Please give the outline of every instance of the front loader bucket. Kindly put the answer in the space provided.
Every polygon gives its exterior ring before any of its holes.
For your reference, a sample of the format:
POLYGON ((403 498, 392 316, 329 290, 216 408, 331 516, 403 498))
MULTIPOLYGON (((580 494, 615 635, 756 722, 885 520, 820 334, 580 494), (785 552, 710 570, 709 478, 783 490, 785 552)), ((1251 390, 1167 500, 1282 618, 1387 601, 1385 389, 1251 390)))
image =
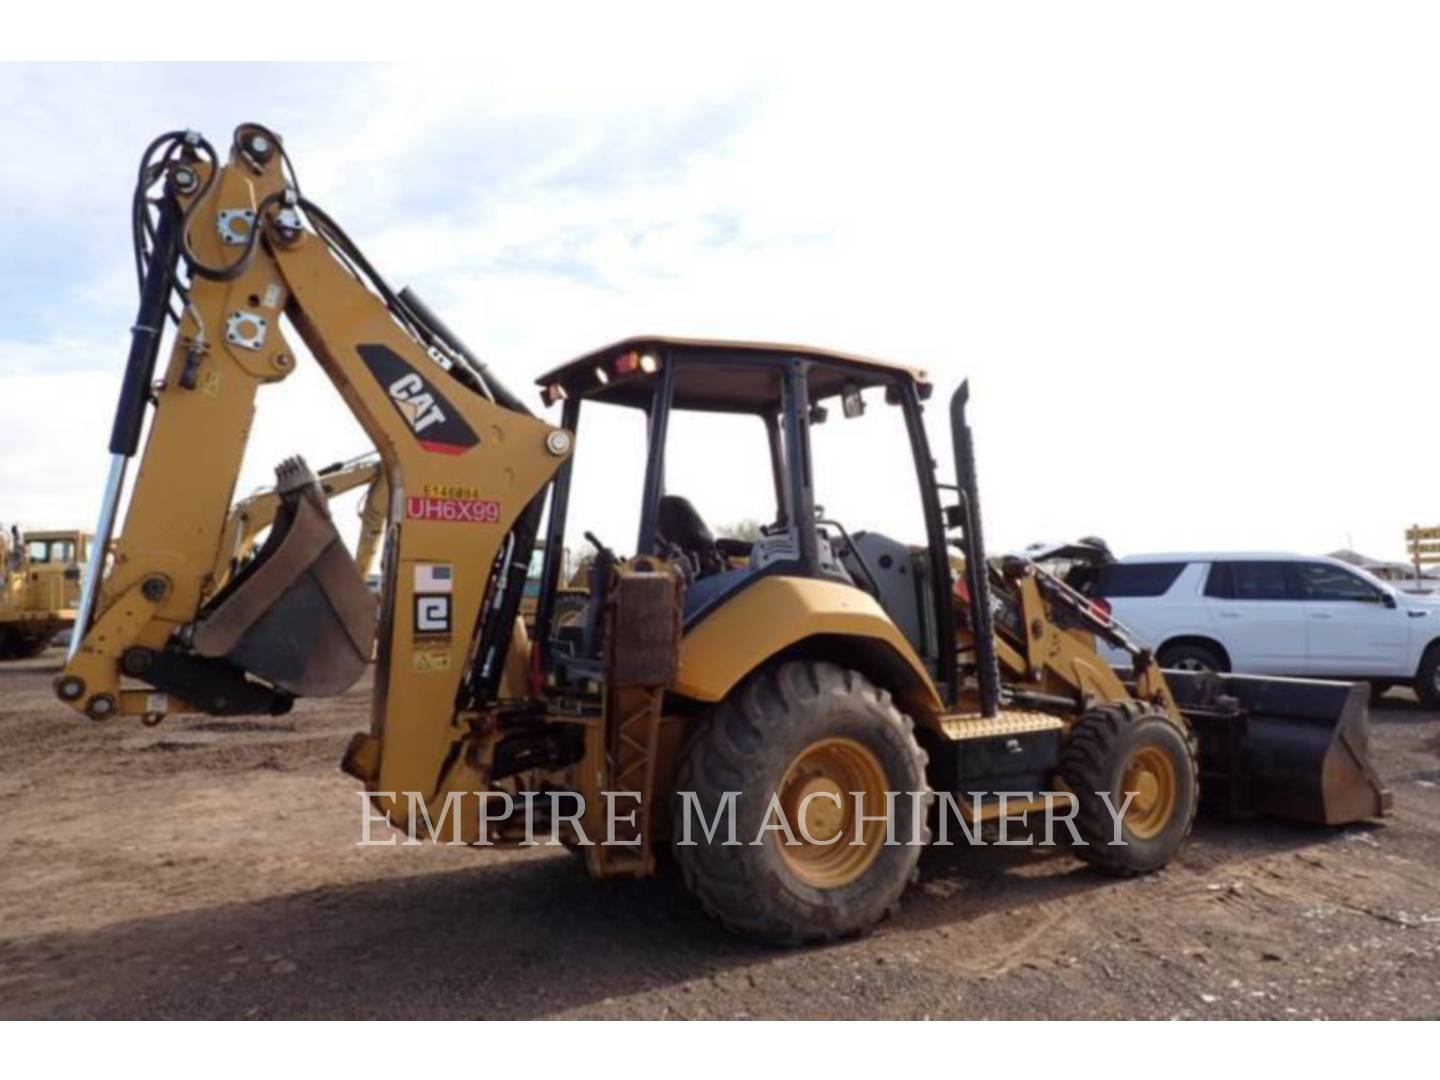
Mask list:
POLYGON ((1393 799, 1368 757, 1368 688, 1360 684, 1314 680, 1167 671, 1163 673, 1178 706, 1191 722, 1200 742, 1202 790, 1207 802, 1233 816, 1264 815, 1323 825, 1342 825, 1388 814, 1393 799))
POLYGON ((276 470, 282 502, 270 535, 260 552, 207 605, 195 627, 192 644, 199 655, 225 660, 296 696, 332 696, 349 688, 363 672, 372 652, 378 608, 331 521, 326 500, 313 474, 299 458, 287 460, 276 470))

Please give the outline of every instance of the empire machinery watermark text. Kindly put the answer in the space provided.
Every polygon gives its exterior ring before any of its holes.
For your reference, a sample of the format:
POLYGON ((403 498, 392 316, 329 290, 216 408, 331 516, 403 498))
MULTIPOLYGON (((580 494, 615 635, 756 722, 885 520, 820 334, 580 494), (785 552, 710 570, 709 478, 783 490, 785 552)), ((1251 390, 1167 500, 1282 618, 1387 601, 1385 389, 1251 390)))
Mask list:
MULTIPOLYGON (((777 792, 771 796, 756 824, 743 826, 739 791, 726 791, 707 811, 696 792, 678 791, 671 834, 678 846, 783 843, 790 846, 873 843, 880 823, 885 824, 885 846, 908 845, 1085 846, 1074 821, 1079 807, 1069 792, 966 792, 963 799, 949 792, 885 792, 883 811, 862 793, 851 793, 849 803, 836 791, 812 791, 788 810, 777 792), (812 802, 827 800, 846 822, 842 828, 813 829, 812 802)), ((524 825, 520 846, 637 847, 643 842, 638 833, 641 795, 633 791, 603 791, 601 813, 588 817, 585 798, 578 792, 545 790, 517 793, 494 790, 477 792, 450 791, 438 808, 420 792, 361 792, 361 846, 417 845, 427 841, 452 845, 492 846, 492 827, 504 826, 513 836, 517 825, 524 825), (388 821, 375 802, 384 798, 403 808, 404 830, 375 830, 388 821), (462 822, 476 821, 475 841, 462 840, 462 822)), ((1125 792, 1117 804, 1109 792, 1096 792, 1110 820, 1108 844, 1123 845, 1122 824, 1135 792, 1125 792)))

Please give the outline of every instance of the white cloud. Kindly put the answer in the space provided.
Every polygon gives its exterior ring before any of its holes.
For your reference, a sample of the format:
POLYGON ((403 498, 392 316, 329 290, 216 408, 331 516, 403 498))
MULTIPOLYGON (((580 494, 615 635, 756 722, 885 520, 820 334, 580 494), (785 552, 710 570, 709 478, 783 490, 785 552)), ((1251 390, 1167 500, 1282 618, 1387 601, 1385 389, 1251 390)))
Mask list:
MULTIPOLYGON (((1144 5, 970 8, 954 25, 815 23, 804 49, 751 28, 687 50, 651 48, 669 21, 621 55, 582 25, 541 51, 500 35, 480 43, 474 63, 321 72, 281 68, 236 90, 202 70, 124 69, 74 81, 11 72, 2 77, 48 99, 0 120, 6 145, 41 145, 56 181, 11 163, 0 168, 4 210, 97 236, 73 280, 36 283, 74 301, 67 334, 0 342, 0 397, 90 401, 111 392, 123 358, 129 289, 124 214, 134 156, 152 131, 202 121, 217 142, 236 121, 257 117, 284 131, 307 192, 344 223, 396 285, 411 283, 518 389, 567 357, 634 331, 800 340, 925 365, 936 377, 931 439, 949 472, 943 399, 970 375, 988 522, 997 546, 1098 532, 1122 550, 1204 547, 1328 549, 1346 544, 1396 557, 1404 525, 1437 515, 1426 488, 1430 417, 1440 396, 1436 367, 1440 157, 1425 133, 1438 89, 1434 25, 1325 6, 1220 5, 1187 11, 1144 5), (40 375, 52 353, 58 364, 93 367, 91 376, 40 375), (75 115, 80 147, 53 118, 75 115), (112 343, 97 366, 93 341, 112 343)), ((34 414, 0 432, 0 515, 92 517, 106 424, 71 432, 34 414), (62 487, 25 478, 41 457, 69 481, 62 487)), ((266 401, 241 487, 264 481, 277 458, 300 448, 318 465, 364 448, 336 396, 298 376, 266 401), (302 440, 291 416, 315 418, 302 440)), ((894 471, 877 472, 866 440, 837 440, 838 473, 878 492, 874 525, 886 526, 894 471)), ((748 481, 718 476, 707 490, 688 492, 711 517, 736 517, 748 481)), ((614 537, 613 499, 595 498, 596 530, 614 537)))

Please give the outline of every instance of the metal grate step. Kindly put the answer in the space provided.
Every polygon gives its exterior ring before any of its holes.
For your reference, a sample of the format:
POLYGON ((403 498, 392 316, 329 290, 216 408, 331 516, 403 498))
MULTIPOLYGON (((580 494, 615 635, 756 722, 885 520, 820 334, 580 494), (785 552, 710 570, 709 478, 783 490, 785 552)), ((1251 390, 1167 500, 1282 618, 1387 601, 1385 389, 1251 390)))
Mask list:
POLYGON ((946 736, 952 740, 961 740, 1009 736, 1062 729, 1064 725, 1060 719, 1050 714, 1032 711, 1004 710, 996 717, 986 718, 977 713, 950 714, 940 718, 941 727, 946 736))

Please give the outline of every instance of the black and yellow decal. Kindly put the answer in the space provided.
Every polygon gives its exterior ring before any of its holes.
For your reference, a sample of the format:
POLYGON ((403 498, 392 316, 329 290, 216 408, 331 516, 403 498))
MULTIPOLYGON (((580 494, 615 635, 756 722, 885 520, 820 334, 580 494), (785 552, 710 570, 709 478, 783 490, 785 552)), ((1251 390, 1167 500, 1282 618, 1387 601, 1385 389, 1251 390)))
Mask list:
POLYGON ((455 408, 436 388, 390 348, 379 344, 362 344, 356 348, 367 367, 385 389, 392 403, 415 435, 423 449, 436 453, 459 454, 480 443, 479 437, 460 416, 455 408))

